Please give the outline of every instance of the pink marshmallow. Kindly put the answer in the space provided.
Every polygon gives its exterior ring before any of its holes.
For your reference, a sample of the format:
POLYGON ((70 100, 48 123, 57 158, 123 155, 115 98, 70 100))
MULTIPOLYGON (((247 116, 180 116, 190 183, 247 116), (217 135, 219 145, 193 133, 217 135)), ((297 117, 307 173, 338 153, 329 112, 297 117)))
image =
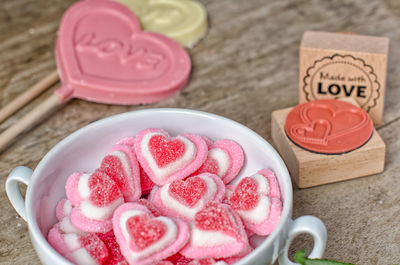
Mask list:
POLYGON ((82 200, 83 200, 79 193, 78 191, 77 193, 78 188, 78 184, 81 176, 85 174, 86 173, 81 172, 77 172, 75 173, 74 173, 68 177, 65 187, 67 197, 73 206, 75 206, 79 205, 82 200))
POLYGON ((133 147, 126 145, 122 144, 118 144, 113 146, 109 153, 103 160, 99 169, 97 170, 104 172, 113 179, 118 186, 121 191, 126 202, 131 202, 136 201, 140 198, 141 194, 140 173, 139 167, 133 147))
POLYGON ((220 178, 214 174, 205 173, 190 177, 184 180, 176 180, 157 189, 151 197, 151 201, 158 210, 163 214, 170 217, 177 217, 189 222, 193 219, 196 213, 205 207, 206 204, 212 201, 217 202, 221 202, 225 195, 225 186, 220 178))
POLYGON ((140 181, 141 185, 142 195, 146 195, 150 193, 155 184, 153 182, 144 170, 140 166, 140 181))
POLYGON ((166 260, 171 262, 172 264, 177 265, 187 265, 190 261, 191 263, 192 259, 189 259, 183 256, 179 253, 177 253, 167 258, 166 260))
POLYGON ((184 256, 188 258, 198 259, 211 258, 224 258, 233 256, 238 254, 245 250, 249 245, 247 236, 240 218, 229 205, 221 203, 215 203, 211 202, 202 210, 196 213, 195 218, 191 224, 190 239, 189 243, 179 252, 184 256))
POLYGON ((99 238, 103 241, 107 248, 109 252, 109 255, 107 259, 103 264, 104 265, 128 265, 128 263, 122 254, 118 243, 117 242, 113 231, 109 231, 109 232, 102 234, 104 233, 99 233, 97 234, 99 238))
POLYGON ((69 253, 71 251, 67 244, 66 244, 64 239, 64 235, 63 231, 59 228, 60 227, 56 225, 52 228, 51 228, 48 234, 48 238, 47 238, 50 245, 58 252, 62 255, 64 256, 69 253))
POLYGON ((107 259, 109 254, 107 248, 101 239, 95 234, 84 234, 80 235, 72 233, 64 233, 56 226, 49 231, 48 238, 50 245, 54 248, 67 259, 75 264, 79 265, 96 264, 102 265, 107 259))
POLYGON ((127 203, 120 206, 115 210, 113 218, 113 227, 116 238, 120 246, 122 253, 130 264, 141 265, 154 264, 178 252, 187 242, 189 238, 189 232, 188 225, 184 222, 178 219, 172 219, 162 216, 158 217, 154 217, 151 213, 145 206, 135 203, 127 203))
POLYGON ((112 222, 111 222, 113 211, 120 205, 124 203, 124 200, 121 191, 113 179, 103 172, 99 171, 95 171, 92 175, 84 174, 73 174, 67 182, 66 191, 68 198, 74 206, 70 215, 71 223, 79 229, 87 232, 106 233, 112 229, 112 222))
POLYGON ((64 217, 69 216, 72 209, 72 205, 70 201, 66 199, 61 199, 63 200, 60 200, 56 207, 56 216, 59 221, 61 221, 64 217))
POLYGON ((178 179, 183 179, 193 173, 203 164, 207 157, 208 148, 203 139, 199 136, 191 134, 184 134, 171 138, 168 133, 160 129, 147 129, 140 132, 135 138, 135 149, 138 160, 143 169, 154 183, 160 186, 171 182, 178 179))
POLYGON ((282 203, 280 199, 280 190, 274 173, 268 169, 264 169, 259 171, 253 176, 242 178, 231 193, 229 197, 229 202, 234 210, 238 213, 247 229, 259 235, 268 235, 271 233, 278 223, 282 212, 282 203))
POLYGON ((57 205, 56 209, 56 213, 57 219, 60 221, 54 226, 59 228, 63 233, 70 233, 81 234, 86 233, 74 225, 73 225, 70 219, 70 212, 71 214, 73 208, 69 200, 65 199, 62 199, 57 205))
POLYGON ((140 204, 144 206, 151 212, 154 217, 157 217, 162 215, 161 213, 154 205, 151 201, 145 199, 141 199, 136 202, 136 203, 140 204))
POLYGON ((205 173, 206 172, 218 175, 223 181, 226 184, 233 180, 238 174, 242 168, 244 164, 244 154, 243 150, 239 144, 232 140, 223 139, 225 140, 219 140, 211 144, 212 145, 208 144, 208 155, 206 160, 201 167, 197 170, 195 174, 205 173))
MULTIPOLYGON (((154 184, 142 168, 140 166, 140 180, 141 190, 142 196, 145 195, 149 194, 154 185, 154 184)), ((129 148, 134 148, 135 137, 128 137, 121 140, 116 144, 119 145, 125 145, 131 147, 129 148)))
POLYGON ((117 144, 118 145, 126 145, 132 147, 134 146, 134 141, 135 137, 128 137, 124 138, 118 141, 117 144))

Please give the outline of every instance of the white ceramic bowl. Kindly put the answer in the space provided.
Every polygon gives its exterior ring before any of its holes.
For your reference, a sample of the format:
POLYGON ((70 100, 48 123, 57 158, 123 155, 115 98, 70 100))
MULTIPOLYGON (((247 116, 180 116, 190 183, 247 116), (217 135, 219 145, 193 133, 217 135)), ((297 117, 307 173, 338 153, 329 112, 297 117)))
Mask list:
POLYGON ((198 111, 179 109, 149 109, 117 115, 95 122, 75 132, 63 140, 50 150, 33 171, 25 167, 17 167, 10 174, 6 183, 7 194, 16 211, 27 221, 32 242, 42 262, 47 265, 67 265, 71 264, 53 249, 48 243, 46 239, 48 231, 57 221, 55 214, 55 208, 58 201, 62 198, 66 197, 64 187, 67 177, 75 171, 84 171, 91 172, 99 166, 102 159, 108 151, 119 139, 129 136, 133 136, 143 129, 150 128, 163 128, 172 135, 183 133, 194 133, 207 136, 214 140, 224 138, 235 140, 243 147, 246 157, 246 162, 240 174, 248 176, 263 168, 270 168, 276 173, 283 198, 283 212, 279 223, 271 235, 266 238, 253 238, 254 243, 259 244, 254 251, 236 263, 238 265, 259 265, 272 264, 279 258, 280 265, 287 265, 294 264, 287 258, 288 248, 295 235, 302 233, 310 233, 314 239, 314 248, 309 257, 318 258, 322 256, 326 242, 326 228, 318 218, 311 216, 304 216, 292 221, 292 185, 286 166, 278 154, 269 143, 253 131, 238 123, 223 117, 208 113, 198 111), (24 200, 18 188, 19 181, 28 185, 27 192, 24 200))

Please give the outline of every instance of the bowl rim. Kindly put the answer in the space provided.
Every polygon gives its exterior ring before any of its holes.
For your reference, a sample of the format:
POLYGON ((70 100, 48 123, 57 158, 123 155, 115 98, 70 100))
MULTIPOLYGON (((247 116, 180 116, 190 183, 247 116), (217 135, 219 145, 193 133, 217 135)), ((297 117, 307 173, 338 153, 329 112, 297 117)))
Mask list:
POLYGON ((289 173, 285 164, 281 157, 270 143, 251 129, 244 125, 231 119, 212 113, 196 110, 180 108, 148 108, 150 109, 135 110, 110 116, 93 122, 75 131, 64 138, 48 151, 44 157, 42 158, 33 172, 30 183, 27 188, 25 204, 28 224, 31 240, 40 245, 42 252, 52 260, 56 260, 63 265, 72 264, 54 249, 50 245, 42 233, 34 216, 32 199, 34 183, 38 178, 47 161, 52 156, 64 148, 69 142, 79 138, 79 135, 86 131, 91 130, 108 123, 112 121, 122 120, 132 116, 139 116, 145 113, 157 113, 161 112, 168 113, 179 113, 189 115, 203 116, 218 120, 223 120, 249 133, 250 134, 272 152, 282 170, 282 174, 278 177, 283 178, 282 183, 286 183, 283 191, 285 195, 281 217, 273 232, 256 248, 250 253, 234 264, 240 265, 252 260, 253 256, 259 256, 272 242, 276 240, 283 229, 287 220, 291 218, 293 198, 292 182, 289 173))

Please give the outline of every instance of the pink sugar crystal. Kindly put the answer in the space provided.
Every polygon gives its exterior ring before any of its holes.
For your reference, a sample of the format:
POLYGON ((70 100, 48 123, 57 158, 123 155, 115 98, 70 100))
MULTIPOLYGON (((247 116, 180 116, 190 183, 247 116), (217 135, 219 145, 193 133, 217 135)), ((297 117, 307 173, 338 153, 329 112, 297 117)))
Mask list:
POLYGON ((192 177, 185 180, 177 180, 172 182, 169 189, 170 195, 183 204, 192 207, 200 200, 207 190, 207 186, 204 180, 199 177, 192 177))
POLYGON ((122 196, 121 191, 113 180, 108 175, 104 173, 99 171, 95 171, 91 176, 89 180, 89 187, 91 191, 90 198, 91 202, 95 205, 101 207, 105 206, 109 204, 122 196))
POLYGON ((201 229, 210 231, 222 231, 227 233, 233 236, 237 236, 237 230, 231 220, 228 210, 224 208, 222 204, 210 202, 204 209, 198 212, 195 216, 195 225, 201 229))
POLYGON ((207 159, 204 163, 194 174, 195 175, 197 175, 203 173, 208 173, 217 174, 218 172, 218 164, 216 160, 210 157, 207 157, 207 159))
POLYGON ((233 209, 238 210, 250 210, 254 208, 257 204, 259 200, 259 196, 257 191, 258 187, 258 183, 257 182, 254 178, 246 177, 241 180, 232 194, 229 199, 230 204, 231 204, 233 209))
POLYGON ((82 245, 87 251, 91 256, 94 259, 99 263, 97 264, 103 264, 106 260, 107 259, 109 254, 108 250, 106 246, 100 238, 95 234, 84 234, 86 235, 82 235, 79 239, 82 245))
POLYGON ((147 215, 137 215, 129 218, 127 222, 127 229, 130 234, 133 241, 137 249, 142 250, 160 239, 166 232, 166 228, 164 224, 160 221, 154 219, 150 219, 147 215))
POLYGON ((118 243, 117 242, 114 234, 112 230, 109 232, 104 234, 102 233, 97 234, 102 241, 103 241, 107 248, 109 252, 109 255, 107 259, 104 263, 103 265, 128 265, 127 261, 125 259, 122 254, 118 243))
POLYGON ((173 139, 168 139, 161 135, 155 135, 151 137, 149 143, 149 147, 150 151, 156 162, 159 167, 163 167, 167 165, 181 157, 182 157, 185 152, 185 146, 183 142, 179 140, 173 139))
POLYGON ((124 169, 122 164, 119 158, 112 155, 107 155, 103 160, 100 167, 100 171, 104 172, 115 181, 118 187, 122 190, 129 189, 129 183, 127 182, 127 178, 124 174, 124 169))

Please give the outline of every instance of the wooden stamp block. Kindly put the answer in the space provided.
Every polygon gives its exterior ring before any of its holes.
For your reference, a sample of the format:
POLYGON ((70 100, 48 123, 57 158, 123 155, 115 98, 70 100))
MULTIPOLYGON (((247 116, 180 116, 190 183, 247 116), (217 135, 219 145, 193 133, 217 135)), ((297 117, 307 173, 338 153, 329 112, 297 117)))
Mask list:
MULTIPOLYGON (((271 122, 272 138, 278 151, 284 160, 289 170, 294 181, 299 188, 304 188, 341 181, 374 174, 382 172, 384 168, 385 154, 385 144, 374 128, 371 138, 364 145, 359 148, 347 153, 334 155, 330 154, 321 154, 308 151, 294 144, 287 136, 285 130, 285 120, 292 108, 288 108, 279 110, 273 112, 271 122)), ((356 105, 357 103, 352 99, 347 99, 345 100, 356 105)))
POLYGON ((300 50, 299 83, 299 103, 303 103, 311 100, 347 97, 353 97, 363 109, 367 111, 375 124, 380 124, 382 119, 383 111, 386 80, 387 59, 389 44, 389 39, 382 37, 365 36, 353 34, 320 32, 307 31, 303 35, 300 50))

